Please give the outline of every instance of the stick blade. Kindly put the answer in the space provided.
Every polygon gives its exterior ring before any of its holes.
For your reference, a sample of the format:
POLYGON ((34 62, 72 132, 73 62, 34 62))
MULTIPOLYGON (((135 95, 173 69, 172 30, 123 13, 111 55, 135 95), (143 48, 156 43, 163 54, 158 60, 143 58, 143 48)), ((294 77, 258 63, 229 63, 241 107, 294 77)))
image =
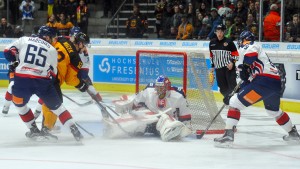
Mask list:
POLYGON ((224 134, 225 130, 223 129, 216 129, 212 130, 198 130, 196 131, 196 135, 197 139, 201 139, 205 134, 224 134))

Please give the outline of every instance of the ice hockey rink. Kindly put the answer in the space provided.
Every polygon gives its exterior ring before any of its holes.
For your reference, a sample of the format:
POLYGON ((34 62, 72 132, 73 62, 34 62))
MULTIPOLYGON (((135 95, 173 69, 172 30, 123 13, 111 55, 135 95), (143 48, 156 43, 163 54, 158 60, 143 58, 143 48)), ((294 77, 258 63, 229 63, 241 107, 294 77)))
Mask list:
MULTIPOLYGON (((57 143, 39 143, 28 140, 24 135, 28 130, 18 115, 13 105, 6 117, 0 116, 0 168, 3 169, 71 169, 180 169, 223 169, 227 168, 234 169, 300 169, 300 144, 288 144, 282 140, 282 136, 286 134, 275 122, 272 118, 268 117, 263 109, 255 107, 250 107, 242 111, 241 118, 235 138, 235 142, 233 148, 229 149, 214 147, 213 139, 222 135, 205 135, 201 140, 197 140, 195 136, 191 136, 179 142, 163 142, 158 138, 150 136, 136 138, 108 139, 103 137, 103 127, 101 113, 96 104, 92 104, 84 107, 80 107, 72 102, 64 98, 64 104, 71 113, 76 121, 89 132, 93 133, 95 137, 90 136, 81 130, 85 138, 81 144, 77 143, 67 129, 62 128, 60 133, 55 134, 60 138, 57 143)), ((65 91, 65 94, 80 103, 91 100, 88 95, 75 91, 65 91)), ((102 93, 102 96, 107 104, 122 94, 115 93, 102 93)), ((300 114, 290 113, 289 114, 294 124, 300 129, 300 114)), ((34 110, 38 98, 34 96, 28 105, 34 110)), ((5 89, 1 89, 0 94, 3 96, 0 103, 2 111, 5 89)), ((37 119, 37 124, 41 126, 41 117, 37 119)), ((226 117, 226 109, 222 113, 222 117, 226 117)))

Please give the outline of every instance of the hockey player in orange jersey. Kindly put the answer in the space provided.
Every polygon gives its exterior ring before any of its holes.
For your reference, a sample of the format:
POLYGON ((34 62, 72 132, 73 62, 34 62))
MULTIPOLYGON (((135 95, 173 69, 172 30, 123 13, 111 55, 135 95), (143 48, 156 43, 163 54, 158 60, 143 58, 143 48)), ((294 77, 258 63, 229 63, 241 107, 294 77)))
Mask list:
POLYGON ((88 89, 87 91, 90 96, 91 94, 91 97, 97 99, 98 101, 102 101, 102 98, 93 85, 91 80, 88 74, 89 73, 90 61, 90 60, 87 48, 88 47, 90 46, 90 40, 89 36, 81 32, 79 27, 73 27, 70 31, 70 41, 72 41, 78 52, 81 59, 83 63, 82 67, 78 73, 78 76, 85 81, 88 85, 88 89))
MULTIPOLYGON (((83 64, 80 58, 75 46, 73 44, 68 38, 64 37, 59 37, 51 44, 57 49, 58 55, 58 74, 57 76, 59 81, 59 85, 56 89, 60 92, 61 99, 62 99, 62 95, 60 87, 63 83, 65 83, 70 86, 73 86, 80 90, 81 92, 85 92, 87 90, 88 86, 82 79, 78 77, 78 73, 80 70, 83 64)), ((49 131, 49 130, 53 129, 57 119, 57 116, 50 111, 44 104, 42 109, 44 118, 43 123, 43 130, 49 131)))

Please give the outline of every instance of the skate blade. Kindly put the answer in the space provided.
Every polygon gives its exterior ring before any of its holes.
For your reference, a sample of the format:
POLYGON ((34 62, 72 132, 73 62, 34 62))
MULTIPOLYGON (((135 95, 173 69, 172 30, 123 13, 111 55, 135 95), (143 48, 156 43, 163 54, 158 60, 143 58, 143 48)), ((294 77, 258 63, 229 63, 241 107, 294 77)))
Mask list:
POLYGON ((232 148, 233 146, 233 142, 224 142, 226 143, 215 142, 214 145, 215 147, 220 148, 232 148))
POLYGON ((28 139, 36 142, 45 142, 49 140, 49 139, 43 136, 35 136, 30 138, 28 137, 27 136, 28 139))

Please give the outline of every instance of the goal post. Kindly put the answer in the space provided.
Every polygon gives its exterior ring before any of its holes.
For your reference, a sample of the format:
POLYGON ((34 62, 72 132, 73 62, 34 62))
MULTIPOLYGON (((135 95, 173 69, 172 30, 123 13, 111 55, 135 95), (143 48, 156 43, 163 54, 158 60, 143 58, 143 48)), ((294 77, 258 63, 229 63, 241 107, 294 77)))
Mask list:
MULTIPOLYGON (((138 50, 136 53, 136 92, 143 90, 147 84, 155 82, 158 75, 163 75, 169 78, 173 86, 182 87, 186 93, 187 101, 191 111, 192 118, 191 122, 193 131, 196 133, 201 133, 208 125, 218 112, 218 108, 208 79, 208 73, 207 60, 203 53, 195 53, 179 52, 169 51, 147 50, 138 50)), ((206 133, 209 134, 218 134, 224 132, 225 123, 221 116, 218 116, 217 118, 206 133)))

